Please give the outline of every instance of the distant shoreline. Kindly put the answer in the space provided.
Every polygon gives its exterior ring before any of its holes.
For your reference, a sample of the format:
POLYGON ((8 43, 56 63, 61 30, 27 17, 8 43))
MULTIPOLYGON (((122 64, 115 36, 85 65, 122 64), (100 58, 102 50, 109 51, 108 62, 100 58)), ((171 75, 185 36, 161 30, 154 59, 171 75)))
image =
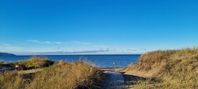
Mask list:
POLYGON ((0 56, 17 56, 14 54, 8 53, 0 52, 0 56))
POLYGON ((123 56, 130 55, 137 56, 135 55, 139 56, 143 54, 67 54, 53 55, 43 55, 45 54, 41 55, 43 54, 37 55, 33 55, 35 54, 31 55, 15 55, 18 56, 115 56, 113 55, 119 56, 123 56))

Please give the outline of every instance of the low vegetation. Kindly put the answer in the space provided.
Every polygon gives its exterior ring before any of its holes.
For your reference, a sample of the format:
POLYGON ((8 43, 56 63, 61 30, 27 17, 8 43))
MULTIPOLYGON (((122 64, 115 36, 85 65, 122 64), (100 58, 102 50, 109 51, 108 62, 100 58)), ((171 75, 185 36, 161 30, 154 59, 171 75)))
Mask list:
POLYGON ((151 77, 149 78, 155 77, 161 80, 162 81, 153 81, 155 82, 148 80, 144 81, 140 81, 135 85, 131 86, 134 87, 131 89, 198 89, 198 51, 197 47, 192 49, 172 50, 162 51, 158 51, 146 53, 147 54, 142 55, 138 63, 130 66, 124 70, 127 73, 142 76, 147 77, 151 77))
POLYGON ((56 62, 52 65, 47 67, 45 67, 47 59, 43 64, 43 61, 45 60, 39 61, 34 59, 33 61, 32 59, 27 61, 21 62, 18 64, 23 64, 29 67, 44 67, 43 70, 35 73, 27 74, 21 74, 16 71, 14 72, 15 71, 6 72, 2 74, 0 74, 0 89, 98 89, 100 85, 100 83, 98 82, 102 81, 100 76, 101 72, 97 69, 94 67, 83 61, 81 61, 70 63, 66 63, 63 61, 56 62), (34 61, 38 62, 39 63, 33 64, 35 63, 34 61))
POLYGON ((30 69, 34 69, 48 67, 54 64, 54 62, 49 60, 46 58, 37 57, 33 57, 31 58, 23 61, 13 62, 0 62, 0 68, 4 67, 8 67, 12 69, 10 70, 14 70, 16 66, 21 66, 25 68, 26 70, 30 69))
POLYGON ((18 65, 22 65, 29 69, 33 69, 38 68, 48 67, 53 64, 54 64, 54 62, 49 60, 46 58, 37 57, 33 57, 29 59, 24 61, 20 61, 13 64, 18 65))

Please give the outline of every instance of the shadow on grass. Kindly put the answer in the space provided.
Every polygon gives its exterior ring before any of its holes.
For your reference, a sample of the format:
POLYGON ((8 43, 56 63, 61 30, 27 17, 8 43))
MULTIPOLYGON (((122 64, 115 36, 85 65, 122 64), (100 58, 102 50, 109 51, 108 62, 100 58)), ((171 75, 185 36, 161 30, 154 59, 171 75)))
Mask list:
POLYGON ((131 87, 131 86, 136 84, 140 81, 149 81, 150 84, 158 83, 162 81, 161 80, 157 78, 153 77, 154 78, 147 78, 133 75, 128 75, 123 73, 124 80, 126 88, 127 89, 127 87, 131 87))

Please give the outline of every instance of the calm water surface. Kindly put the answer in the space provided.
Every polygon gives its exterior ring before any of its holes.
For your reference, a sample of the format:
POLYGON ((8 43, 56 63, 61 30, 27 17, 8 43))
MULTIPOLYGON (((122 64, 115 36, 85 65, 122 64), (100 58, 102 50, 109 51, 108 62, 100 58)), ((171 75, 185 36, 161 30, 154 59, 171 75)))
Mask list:
MULTIPOLYGON (((93 64, 99 67, 113 67, 113 62, 116 66, 117 67, 124 67, 130 64, 134 63, 139 59, 140 55, 46 55, 44 56, 38 56, 41 57, 46 57, 50 60, 56 61, 61 60, 63 60, 67 62, 72 62, 77 61, 81 59, 88 61, 88 62, 93 64)), ((16 61, 27 60, 29 58, 34 57, 31 55, 25 56, 19 55, 17 56, 0 56, 0 61, 14 62, 16 61)))

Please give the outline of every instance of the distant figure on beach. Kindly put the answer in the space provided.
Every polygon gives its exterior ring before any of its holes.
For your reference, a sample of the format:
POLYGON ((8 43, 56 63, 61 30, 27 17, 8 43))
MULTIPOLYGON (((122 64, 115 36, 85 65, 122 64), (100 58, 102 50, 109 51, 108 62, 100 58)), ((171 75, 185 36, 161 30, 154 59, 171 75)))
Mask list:
POLYGON ((111 64, 113 64, 113 68, 116 68, 117 63, 115 61, 111 64))

